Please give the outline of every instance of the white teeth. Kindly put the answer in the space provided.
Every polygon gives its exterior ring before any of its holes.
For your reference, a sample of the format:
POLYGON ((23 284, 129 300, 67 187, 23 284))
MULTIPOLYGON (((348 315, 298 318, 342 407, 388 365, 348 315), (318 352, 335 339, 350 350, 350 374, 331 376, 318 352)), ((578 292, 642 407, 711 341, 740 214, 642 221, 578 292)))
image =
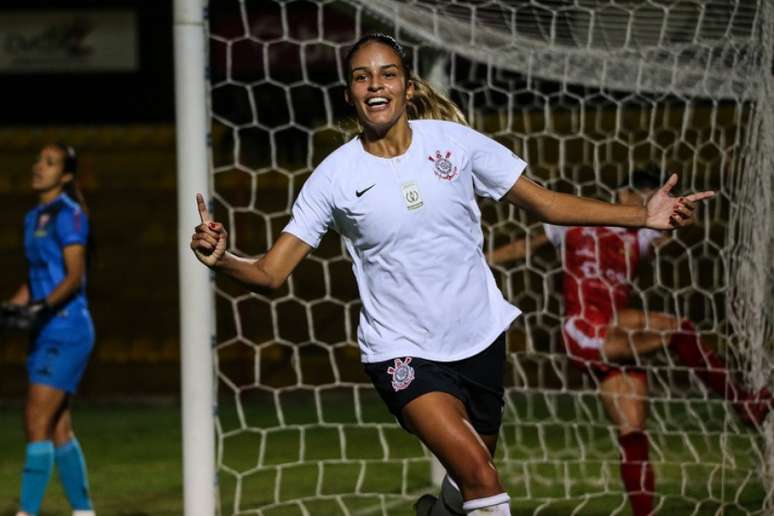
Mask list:
POLYGON ((366 103, 370 106, 386 104, 389 100, 383 97, 374 97, 367 100, 366 103))

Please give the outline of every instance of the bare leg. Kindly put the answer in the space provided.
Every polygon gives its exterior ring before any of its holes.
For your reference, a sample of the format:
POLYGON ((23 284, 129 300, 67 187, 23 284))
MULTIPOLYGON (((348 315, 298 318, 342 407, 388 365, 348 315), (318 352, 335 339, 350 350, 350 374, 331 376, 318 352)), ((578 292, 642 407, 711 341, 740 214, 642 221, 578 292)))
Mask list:
POLYGON ((47 487, 53 466, 54 456, 54 447, 51 440, 53 429, 66 407, 67 394, 62 390, 47 385, 37 384, 31 384, 29 388, 25 408, 25 430, 28 443, 26 449, 25 461, 22 477, 20 498, 21 514, 37 514, 47 487))
MULTIPOLYGON (((452 395, 440 392, 431 392, 413 400, 403 408, 403 417, 409 427, 438 458, 460 487, 464 500, 469 500, 490 497, 504 492, 488 446, 470 424, 463 403, 452 395)), ((488 440, 493 447, 496 442, 496 438, 488 440)))
POLYGON ((647 417, 647 385, 643 375, 639 373, 628 373, 623 373, 610 375, 602 381, 599 388, 601 400, 608 415, 617 428, 619 433, 623 435, 637 431, 644 431, 647 417))
MULTIPOLYGON (((415 506, 418 515, 439 516, 455 516, 464 514, 463 506, 464 502, 458 483, 447 473, 442 482, 439 496, 424 495, 425 500, 415 506)), ((489 451, 490 455, 494 457, 498 436, 497 434, 486 435, 480 434, 479 435, 489 451)))
POLYGON ((489 435, 479 434, 479 436, 483 441, 487 448, 490 454, 493 458, 495 456, 497 441, 499 436, 497 434, 489 435))
POLYGON ((72 426, 71 417, 71 412, 69 408, 69 399, 68 399, 65 407, 56 421, 52 433, 52 439, 56 447, 60 446, 70 441, 75 437, 72 426))
POLYGON ((668 314, 653 312, 647 314, 641 310, 629 309, 619 310, 617 320, 611 323, 608 329, 603 348, 603 354, 606 360, 612 361, 636 359, 668 348, 672 333, 679 329, 679 321, 675 317, 668 314))
POLYGON ((682 364, 695 370, 698 377, 712 390, 717 394, 733 401, 749 399, 750 395, 736 384, 727 370, 724 362, 709 348, 703 345, 692 323, 686 320, 680 320, 673 316, 659 312, 647 314, 639 310, 626 309, 621 311, 616 326, 610 326, 604 345, 604 355, 609 360, 638 358, 666 348, 671 349, 682 364))
POLYGON ((53 437, 53 432, 62 414, 67 411, 67 400, 68 396, 65 391, 47 385, 37 384, 32 384, 29 388, 25 409, 25 429, 28 442, 48 440, 53 437))
POLYGON ((693 369, 704 384, 719 396, 734 402, 734 407, 743 422, 752 425, 761 423, 772 409, 771 396, 767 390, 754 394, 749 392, 736 382, 728 371, 724 362, 713 350, 703 344, 692 323, 686 320, 681 320, 669 314, 654 312, 648 314, 640 310, 624 309, 619 312, 617 320, 609 327, 602 351, 605 359, 611 361, 637 359, 663 349, 670 349, 683 365, 693 369))
POLYGON ((652 468, 649 459, 649 441, 645 431, 647 412, 647 384, 644 375, 637 373, 622 373, 608 376, 600 385, 600 395, 607 414, 618 429, 618 436, 621 453, 621 474, 624 485, 627 491, 634 516, 646 516, 651 514, 653 507, 653 494, 656 487, 652 468))

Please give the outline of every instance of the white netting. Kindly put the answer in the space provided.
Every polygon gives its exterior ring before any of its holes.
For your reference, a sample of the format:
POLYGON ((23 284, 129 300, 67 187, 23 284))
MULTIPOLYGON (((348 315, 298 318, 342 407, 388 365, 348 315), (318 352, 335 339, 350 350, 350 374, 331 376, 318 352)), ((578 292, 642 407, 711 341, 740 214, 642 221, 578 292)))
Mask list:
POLYGON ((747 96, 751 86, 747 79, 759 69, 758 53, 751 32, 755 26, 758 7, 755 2, 633 1, 567 0, 475 2, 463 1, 441 2, 430 0, 397 1, 393 0, 374 0, 362 3, 388 21, 397 20, 401 29, 426 43, 444 48, 490 66, 559 82, 629 91, 739 98, 747 96))
POLYGON ((749 133, 745 143, 750 152, 746 153, 744 164, 734 179, 735 202, 730 223, 731 234, 728 244, 731 272, 729 317, 736 335, 736 341, 746 361, 748 376, 751 384, 757 387, 771 384, 774 366, 774 304, 771 299, 774 289, 774 188, 774 108, 774 77, 770 72, 774 47, 774 31, 771 26, 774 19, 774 4, 764 1, 761 7, 761 25, 756 27, 760 41, 760 60, 763 65, 761 76, 751 79, 751 96, 754 100, 755 114, 748 123, 749 133))
MULTIPOLYGON (((477 129, 495 137, 529 162, 529 175, 556 189, 610 198, 611 187, 626 178, 631 167, 650 161, 681 172, 684 190, 717 189, 720 195, 701 210, 699 224, 678 234, 640 274, 633 305, 690 316, 703 335, 752 386, 772 385, 774 207, 772 203, 774 111, 771 65, 773 14, 770 2, 549 0, 543 1, 319 1, 218 0, 209 6, 215 215, 230 227, 231 249, 247 254, 263 253, 287 222, 292 201, 314 166, 345 140, 340 122, 351 116, 343 99, 343 54, 361 34, 375 30, 393 33, 413 52, 416 71, 443 85, 477 129)), ((249 294, 228 280, 217 281, 219 410, 217 422, 221 509, 224 514, 407 514, 417 493, 430 489, 429 456, 413 438, 397 428, 363 374, 354 340, 359 303, 348 259, 338 237, 332 232, 280 292, 270 297, 249 294)), ((525 313, 509 335, 507 409, 497 458, 517 514, 627 514, 628 506, 619 476, 615 431, 604 416, 593 382, 568 365, 561 341, 561 266, 553 250, 530 253, 525 262, 494 269, 504 291, 525 313)), ((694 374, 664 356, 650 361, 650 422, 659 514, 764 514, 771 505, 771 428, 764 436, 741 426, 727 403, 709 394, 694 374)), ((484 202, 482 208, 489 247, 539 231, 537 221, 503 204, 484 202)))

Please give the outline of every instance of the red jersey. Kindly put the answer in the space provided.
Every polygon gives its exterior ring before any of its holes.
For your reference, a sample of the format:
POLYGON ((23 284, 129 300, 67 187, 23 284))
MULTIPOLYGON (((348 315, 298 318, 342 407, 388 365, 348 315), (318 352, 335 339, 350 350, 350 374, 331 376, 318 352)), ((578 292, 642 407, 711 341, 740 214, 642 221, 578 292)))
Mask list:
POLYGON ((617 309, 625 308, 628 304, 631 292, 631 283, 635 275, 640 258, 647 252, 652 242, 662 234, 658 231, 647 229, 636 230, 614 227, 565 227, 545 225, 546 235, 561 252, 564 267, 563 290, 566 317, 577 316, 593 324, 607 324, 617 309))

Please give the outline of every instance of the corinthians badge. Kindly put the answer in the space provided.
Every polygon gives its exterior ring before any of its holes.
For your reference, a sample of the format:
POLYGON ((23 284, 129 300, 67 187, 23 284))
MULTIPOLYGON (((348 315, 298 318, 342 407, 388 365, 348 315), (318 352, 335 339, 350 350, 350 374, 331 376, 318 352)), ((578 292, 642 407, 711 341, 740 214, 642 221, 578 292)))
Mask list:
POLYGON ((392 376, 392 387, 396 392, 404 389, 409 386, 415 377, 414 368, 409 365, 412 359, 411 357, 407 357, 402 360, 399 358, 394 359, 394 366, 389 366, 386 372, 392 376))
POLYGON ((453 180, 458 174, 458 170, 449 159, 452 153, 448 151, 444 154, 437 150, 434 157, 428 155, 428 159, 434 163, 434 174, 441 179, 449 181, 453 180))

